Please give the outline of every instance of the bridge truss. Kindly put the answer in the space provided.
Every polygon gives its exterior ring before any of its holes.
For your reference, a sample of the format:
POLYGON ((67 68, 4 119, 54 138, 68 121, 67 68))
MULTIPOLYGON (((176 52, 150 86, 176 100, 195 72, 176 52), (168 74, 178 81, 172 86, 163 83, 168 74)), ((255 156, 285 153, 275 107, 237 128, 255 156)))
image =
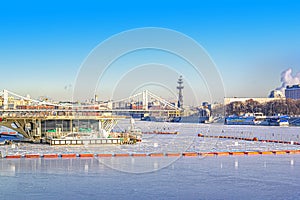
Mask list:
POLYGON ((32 99, 32 98, 23 96, 7 90, 0 91, 0 126, 4 126, 16 131, 28 138, 39 137, 43 135, 47 129, 42 127, 47 121, 62 121, 64 120, 68 122, 68 131, 73 131, 73 122, 76 120, 96 120, 98 123, 97 130, 103 129, 110 132, 117 123, 118 120, 123 119, 132 114, 148 115, 151 114, 171 116, 180 116, 182 109, 160 97, 146 90, 123 99, 101 103, 88 104, 86 103, 79 104, 67 103, 56 103, 32 99))

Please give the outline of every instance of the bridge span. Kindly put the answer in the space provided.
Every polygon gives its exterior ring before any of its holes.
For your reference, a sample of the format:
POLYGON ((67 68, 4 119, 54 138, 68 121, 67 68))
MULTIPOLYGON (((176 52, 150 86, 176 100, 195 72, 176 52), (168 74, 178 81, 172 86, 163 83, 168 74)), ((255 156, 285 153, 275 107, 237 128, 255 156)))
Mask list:
POLYGON ((98 131, 102 129, 109 132, 113 129, 120 119, 124 119, 129 117, 134 114, 142 116, 152 115, 159 116, 175 117, 181 115, 182 109, 177 107, 174 103, 169 102, 146 90, 144 91, 124 99, 114 101, 85 103, 70 103, 61 102, 57 103, 44 100, 37 100, 14 93, 4 89, 0 94, 0 126, 4 126, 18 132, 27 138, 39 138, 48 134, 52 131, 59 135, 67 132, 71 132, 80 130, 80 125, 79 121, 82 121, 85 129, 93 129, 93 131, 98 131))

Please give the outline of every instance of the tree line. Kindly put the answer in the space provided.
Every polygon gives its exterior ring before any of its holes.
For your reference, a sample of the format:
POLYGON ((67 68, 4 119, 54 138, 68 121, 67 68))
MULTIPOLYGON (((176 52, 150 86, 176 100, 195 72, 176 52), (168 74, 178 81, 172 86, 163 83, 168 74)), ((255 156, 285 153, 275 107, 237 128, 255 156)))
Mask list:
POLYGON ((233 102, 225 106, 225 114, 226 116, 231 115, 241 115, 245 113, 256 113, 260 112, 267 116, 270 116, 278 114, 284 115, 295 116, 300 115, 300 100, 287 99, 277 100, 272 101, 264 103, 260 103, 257 101, 252 100, 254 99, 250 99, 244 102, 239 101, 233 102))

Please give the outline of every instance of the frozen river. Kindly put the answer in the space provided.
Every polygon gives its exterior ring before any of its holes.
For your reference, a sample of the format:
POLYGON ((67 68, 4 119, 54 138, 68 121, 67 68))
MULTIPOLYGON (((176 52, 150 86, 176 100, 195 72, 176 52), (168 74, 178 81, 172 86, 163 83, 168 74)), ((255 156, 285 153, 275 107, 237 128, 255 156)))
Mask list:
POLYGON ((208 157, 204 159, 183 157, 175 161, 170 162, 166 167, 159 169, 160 160, 167 158, 105 158, 105 159, 118 161, 106 161, 95 159, 34 159, 0 160, 0 199, 299 199, 300 189, 300 155, 271 156, 223 157, 208 157), (117 169, 122 165, 128 165, 136 169, 136 163, 147 163, 150 168, 157 169, 150 172, 140 173, 129 173, 111 168, 104 163, 114 162, 117 169))
MULTIPOLYGON (((249 141, 228 139, 198 137, 198 133, 211 136, 231 136, 245 138, 255 138, 266 140, 273 140, 300 142, 300 127, 282 127, 260 126, 227 126, 220 124, 213 124, 209 125, 201 124, 160 123, 156 122, 147 122, 137 121, 136 126, 140 128, 145 132, 157 131, 178 131, 179 135, 166 135, 144 134, 142 142, 135 145, 94 145, 72 146, 52 146, 40 144, 27 144, 23 143, 11 146, 0 146, 0 150, 3 155, 19 154, 23 155, 28 154, 64 153, 148 153, 158 153, 177 152, 181 153, 186 151, 193 152, 229 151, 258 151, 281 150, 289 150, 300 149, 300 145, 295 145, 275 143, 270 143, 249 141)), ((128 121, 121 121, 114 131, 123 131, 128 128, 128 121)))

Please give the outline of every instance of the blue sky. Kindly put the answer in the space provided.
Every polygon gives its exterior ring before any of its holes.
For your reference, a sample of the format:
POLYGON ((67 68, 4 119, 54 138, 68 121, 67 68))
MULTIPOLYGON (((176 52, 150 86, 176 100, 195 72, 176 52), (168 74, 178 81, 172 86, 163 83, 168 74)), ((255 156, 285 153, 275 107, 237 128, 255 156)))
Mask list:
MULTIPOLYGON (((5 88, 21 94, 30 94, 34 97, 47 95, 57 99, 70 99, 72 95, 72 87, 81 65, 92 50, 100 43, 113 35, 130 29, 146 27, 159 27, 171 29, 182 33, 192 38, 206 50, 216 64, 224 82, 226 96, 241 96, 266 97, 271 90, 281 85, 280 80, 280 73, 288 68, 292 68, 295 73, 300 71, 300 25, 300 6, 296 1, 159 1, 83 1, 79 2, 67 1, 9 1, 0 3, 0 47, 1 89, 5 88)), ((110 94, 100 91, 103 97, 108 98, 110 94)))

